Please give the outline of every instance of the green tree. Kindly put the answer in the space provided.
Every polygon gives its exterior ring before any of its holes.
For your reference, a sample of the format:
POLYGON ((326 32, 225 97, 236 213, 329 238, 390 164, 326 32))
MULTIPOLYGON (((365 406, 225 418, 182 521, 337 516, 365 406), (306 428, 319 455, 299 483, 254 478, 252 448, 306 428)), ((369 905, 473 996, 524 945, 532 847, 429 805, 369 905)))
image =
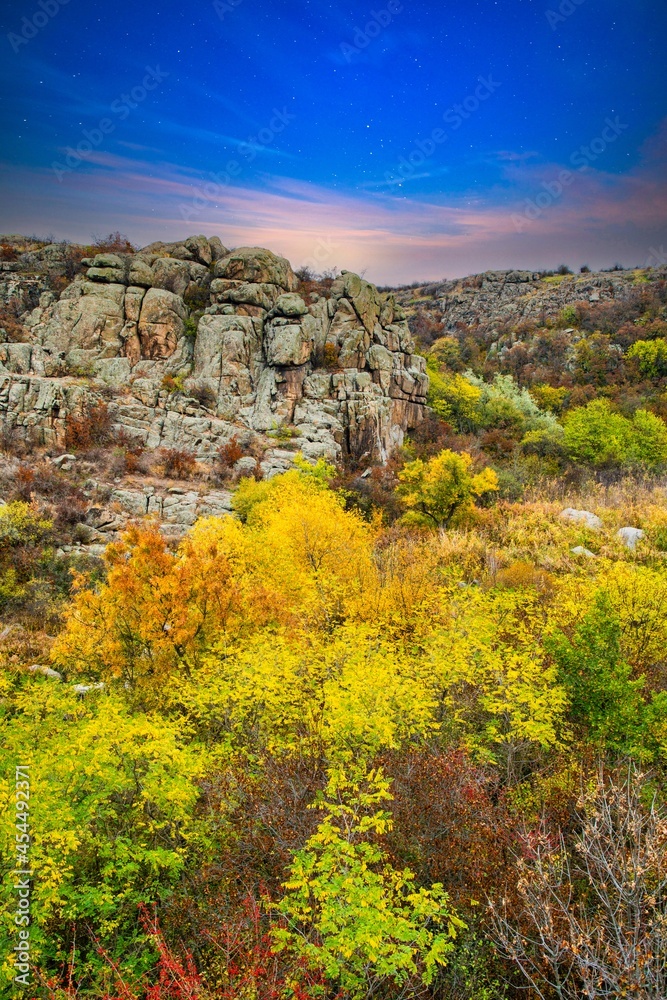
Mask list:
POLYGON ((662 465, 667 461, 667 426, 663 420, 649 411, 641 409, 635 412, 632 423, 633 427, 633 438, 629 457, 634 463, 652 468, 662 465))
POLYGON ((565 419, 565 445, 571 458, 597 466, 643 465, 650 468, 658 467, 667 461, 667 425, 657 416, 646 410, 638 410, 631 420, 614 411, 607 399, 597 399, 586 405, 572 410, 565 419))
POLYGON ((444 450, 426 462, 420 459, 407 464, 399 474, 400 484, 396 492, 410 512, 410 518, 440 527, 446 526, 456 514, 471 507, 474 499, 498 490, 498 480, 494 471, 487 468, 476 474, 471 473, 472 457, 466 453, 458 454, 449 450, 444 450))
POLYGON ((667 341, 661 338, 654 340, 640 340, 635 342, 626 353, 626 358, 636 360, 640 373, 646 378, 660 378, 667 375, 667 341))
POLYGON ((659 731, 667 706, 661 693, 648 704, 641 695, 645 685, 644 676, 632 680, 632 669, 623 657, 621 649, 621 626, 607 593, 599 590, 591 609, 585 616, 571 639, 560 632, 547 639, 545 645, 554 657, 559 669, 559 679, 569 695, 571 721, 584 730, 589 738, 600 747, 616 753, 643 756, 652 754, 654 740, 651 733, 659 731))
POLYGON ((472 384, 466 376, 441 371, 441 365, 436 355, 430 355, 427 359, 427 366, 430 382, 428 401, 435 413, 443 419, 451 423, 461 432, 470 432, 476 430, 480 422, 479 403, 482 393, 478 386, 472 384))
POLYGON ((325 794, 319 794, 315 804, 326 815, 306 844, 294 857, 285 886, 287 891, 278 908, 287 925, 273 931, 277 950, 288 950, 306 959, 310 966, 318 969, 351 1000, 371 996, 384 982, 403 987, 402 996, 421 993, 421 988, 432 981, 438 966, 444 965, 464 924, 448 906, 448 898, 440 883, 428 889, 415 887, 415 876, 408 868, 400 871, 392 867, 375 839, 391 829, 391 815, 377 806, 392 797, 382 771, 365 772, 363 765, 345 773, 344 767, 333 768, 325 794))
POLYGON ((632 423, 621 415, 613 411, 607 399, 595 399, 584 407, 579 407, 571 411, 567 416, 564 423, 566 449, 573 459, 597 466, 624 464, 628 457, 632 440, 632 423))

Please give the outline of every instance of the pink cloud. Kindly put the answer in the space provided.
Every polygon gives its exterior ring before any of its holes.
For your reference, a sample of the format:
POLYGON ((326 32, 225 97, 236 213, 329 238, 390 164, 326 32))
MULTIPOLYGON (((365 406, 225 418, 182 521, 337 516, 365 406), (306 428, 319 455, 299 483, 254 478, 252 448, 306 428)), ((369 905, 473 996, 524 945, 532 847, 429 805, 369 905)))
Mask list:
POLYGON ((525 218, 526 206, 558 178, 564 164, 536 164, 532 157, 503 154, 505 185, 495 191, 448 198, 398 197, 386 193, 343 192, 289 177, 266 176, 259 188, 247 169, 225 185, 170 162, 159 163, 97 151, 58 184, 51 171, 33 171, 31 196, 25 196, 25 171, 20 178, 4 167, 5 189, 16 194, 8 198, 4 224, 13 231, 47 229, 74 239, 89 239, 92 232, 120 229, 142 244, 155 239, 177 239, 196 231, 219 235, 227 245, 265 245, 287 256, 296 266, 308 260, 322 269, 335 266, 366 272, 371 279, 383 283, 434 279, 493 268, 553 266, 563 260, 574 266, 586 262, 596 267, 619 260, 628 264, 645 262, 651 246, 664 243, 667 224, 667 194, 663 181, 667 147, 667 128, 646 143, 640 165, 623 175, 603 172, 603 159, 584 172, 574 171, 572 183, 545 205, 535 219, 525 218))

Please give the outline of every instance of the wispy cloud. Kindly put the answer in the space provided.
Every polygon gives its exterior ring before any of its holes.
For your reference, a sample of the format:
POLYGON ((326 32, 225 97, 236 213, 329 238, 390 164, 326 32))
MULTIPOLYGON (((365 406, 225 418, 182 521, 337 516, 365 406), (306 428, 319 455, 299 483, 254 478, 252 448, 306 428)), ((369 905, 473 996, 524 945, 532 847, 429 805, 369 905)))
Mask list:
POLYGON ((340 191, 294 178, 269 174, 243 178, 214 192, 195 222, 185 223, 179 208, 206 179, 201 173, 174 163, 97 151, 78 172, 74 191, 57 190, 46 170, 31 170, 30 196, 25 195, 25 172, 0 164, 7 207, 4 224, 11 230, 48 229, 73 239, 89 239, 92 219, 97 230, 119 228, 138 241, 184 237, 195 229, 220 236, 227 245, 265 245, 288 256, 296 266, 310 256, 317 239, 330 239, 337 247, 335 264, 355 270, 368 269, 369 278, 381 282, 425 280, 499 267, 537 267, 562 261, 602 266, 618 258, 628 264, 645 260, 648 246, 664 243, 667 226, 667 192, 663 184, 667 129, 644 146, 641 165, 620 176, 593 167, 577 176, 577 183, 525 233, 517 233, 512 218, 526 194, 563 165, 538 163, 529 158, 505 158, 503 184, 494 192, 455 197, 398 197, 392 192, 340 191))

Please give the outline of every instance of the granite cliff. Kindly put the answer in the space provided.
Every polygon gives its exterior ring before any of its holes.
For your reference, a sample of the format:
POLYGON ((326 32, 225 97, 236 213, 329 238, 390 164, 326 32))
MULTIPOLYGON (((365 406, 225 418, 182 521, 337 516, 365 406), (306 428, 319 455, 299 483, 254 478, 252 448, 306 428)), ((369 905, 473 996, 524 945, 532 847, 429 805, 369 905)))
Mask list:
POLYGON ((309 459, 382 461, 423 418, 428 384, 424 360, 416 354, 403 309, 392 294, 383 294, 362 278, 345 270, 324 293, 298 293, 299 283, 287 259, 258 247, 225 248, 217 237, 194 236, 178 243, 154 243, 137 252, 105 252, 71 263, 71 251, 61 243, 15 253, 16 260, 0 264, 0 303, 19 317, 0 347, 0 418, 3 428, 32 446, 64 451, 68 419, 84 419, 91 408, 105 402, 114 427, 147 448, 181 448, 205 459, 234 437, 245 447, 262 444, 261 472, 267 477, 290 466, 296 449, 309 459), (60 293, 52 290, 54 273, 65 286, 60 293), (77 272, 69 284, 68 267, 77 272))

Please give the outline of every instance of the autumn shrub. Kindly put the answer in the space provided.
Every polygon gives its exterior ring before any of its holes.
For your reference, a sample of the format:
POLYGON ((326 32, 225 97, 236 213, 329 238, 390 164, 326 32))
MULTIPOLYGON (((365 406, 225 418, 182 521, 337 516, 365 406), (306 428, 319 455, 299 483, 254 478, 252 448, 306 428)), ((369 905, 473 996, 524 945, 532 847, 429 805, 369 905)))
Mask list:
POLYGON ((41 515, 36 505, 18 501, 0 505, 0 556, 6 557, 10 551, 18 547, 34 547, 48 536, 52 527, 52 523, 41 515))
POLYGON ((565 436, 565 445, 572 458, 600 467, 611 466, 635 465, 656 468, 667 462, 667 424, 648 410, 638 410, 630 420, 614 410, 608 401, 601 398, 592 401, 586 406, 569 411, 564 422, 565 436))
POLYGON ((653 340, 636 340, 626 353, 629 360, 635 359, 642 376, 649 378, 661 378, 667 376, 667 341, 661 338, 653 340))
POLYGON ((232 469, 237 461, 244 456, 245 452, 244 448, 240 445, 237 435, 233 435, 228 441, 218 449, 218 461, 223 471, 232 469))
POLYGON ((472 457, 465 453, 459 454, 446 450, 426 462, 418 459, 405 465, 398 475, 399 485, 396 492, 408 510, 408 517, 416 523, 425 523, 437 527, 447 526, 454 516, 462 514, 472 507, 474 499, 490 495, 498 489, 497 477, 494 471, 487 468, 475 474, 471 474, 472 457))
MULTIPOLYGON (((4 775, 22 757, 24 741, 30 741, 31 823, 37 834, 31 846, 30 861, 34 876, 31 898, 31 961, 47 969, 68 964, 74 946, 81 985, 89 990, 103 972, 105 963, 99 952, 98 942, 131 983, 154 966, 153 949, 145 947, 137 920, 137 906, 147 899, 158 901, 173 887, 185 862, 189 843, 194 844, 198 829, 193 810, 197 797, 196 780, 205 765, 202 752, 185 746, 177 723, 134 716, 116 699, 104 694, 82 703, 70 686, 42 677, 31 686, 29 699, 18 699, 16 714, 3 726, 2 757, 4 775), (74 767, 84 779, 71 786, 74 767)), ((16 832, 8 810, 3 810, 0 831, 4 848, 16 832)), ((11 950, 13 934, 7 922, 1 923, 0 933, 5 953, 11 950)), ((2 898, 3 912, 9 912, 12 882, 5 880, 2 898)))
POLYGON ((428 356, 434 359, 439 365, 444 366, 451 371, 461 371, 463 368, 463 363, 459 341, 450 335, 440 337, 433 342, 428 351, 428 356))
POLYGON ((92 249, 95 253, 135 253, 138 248, 125 234, 116 231, 103 236, 93 238, 92 249))
POLYGON ((194 311, 203 310, 209 305, 210 299, 210 288, 205 284, 200 285, 191 282, 183 296, 184 301, 190 310, 194 311))
POLYGON ((409 322, 410 329, 413 335, 422 347, 426 348, 438 342, 439 338, 441 338, 444 327, 443 318, 441 312, 433 312, 418 308, 414 314, 410 317, 409 322))
POLYGON ((392 827, 391 815, 382 807, 391 798, 389 784, 380 772, 349 767, 350 775, 339 769, 333 770, 325 792, 315 800, 324 817, 302 850, 296 853, 285 882, 286 893, 277 908, 287 923, 272 930, 276 950, 294 952, 351 1000, 360 1000, 388 985, 401 988, 405 997, 419 996, 424 985, 430 984, 454 947, 453 941, 465 925, 451 907, 441 884, 435 883, 430 888, 416 887, 414 874, 408 869, 393 869, 376 839, 392 827))
POLYGON ((316 367, 320 367, 330 371, 336 371, 340 369, 339 358, 339 348, 334 344, 326 341, 316 358, 316 367))
POLYGON ((496 586, 502 589, 518 589, 533 588, 542 592, 552 592, 554 580, 548 572, 525 561, 519 560, 498 571, 494 582, 496 586))
POLYGON ((80 450, 84 451, 95 446, 103 446, 110 441, 112 433, 112 422, 108 407, 105 403, 88 404, 81 416, 71 414, 67 417, 65 430, 66 436, 66 447, 75 451, 80 450))
POLYGON ((39 460, 29 463, 25 461, 20 464, 13 474, 10 491, 12 498, 20 499, 28 502, 34 497, 40 497, 56 501, 62 501, 72 496, 80 498, 81 494, 77 486, 59 469, 50 462, 43 460, 39 460))
POLYGON ((161 448, 158 453, 158 458, 160 466, 164 475, 171 478, 182 479, 188 479, 192 477, 197 469, 197 460, 195 455, 191 452, 184 449, 170 448, 161 448))
POLYGON ((443 420, 454 425, 460 431, 475 431, 480 423, 479 405, 482 393, 479 387, 471 384, 469 380, 460 374, 441 373, 437 358, 428 357, 427 366, 430 382, 428 401, 435 414, 443 420))
POLYGON ((198 382, 193 382, 187 386, 187 391, 190 397, 196 399, 199 404, 205 408, 214 410, 216 406, 217 398, 215 391, 208 385, 198 382))
POLYGON ((10 342, 20 343, 24 341, 26 337, 26 331, 16 315, 9 307, 5 306, 0 309, 0 329, 4 329, 7 341, 10 342))
POLYGON ((175 375, 171 373, 166 373, 161 380, 161 388, 165 390, 170 394, 181 393, 185 392, 185 382, 187 377, 186 373, 180 373, 175 375))
POLYGON ((446 886, 453 904, 467 919, 475 916, 475 900, 483 900, 493 887, 503 888, 508 878, 506 852, 514 838, 513 819, 498 793, 502 782, 494 768, 474 763, 463 750, 451 748, 443 753, 425 748, 409 752, 388 754, 382 759, 387 775, 392 778, 392 798, 387 807, 395 821, 385 840, 396 864, 410 857, 421 883, 439 882, 446 886))
POLYGON ((15 247, 10 244, 0 244, 0 260, 9 262, 16 261, 19 255, 15 247))
POLYGON ((494 897, 490 911, 496 943, 536 996, 572 1000, 630 996, 648 1000, 663 996, 667 990, 667 970, 664 960, 664 928, 667 917, 667 874, 664 861, 667 842, 667 820, 646 777, 631 764, 619 773, 601 771, 583 792, 577 805, 577 830, 571 837, 543 822, 520 838, 516 861, 521 906, 513 909, 505 898, 494 897))

